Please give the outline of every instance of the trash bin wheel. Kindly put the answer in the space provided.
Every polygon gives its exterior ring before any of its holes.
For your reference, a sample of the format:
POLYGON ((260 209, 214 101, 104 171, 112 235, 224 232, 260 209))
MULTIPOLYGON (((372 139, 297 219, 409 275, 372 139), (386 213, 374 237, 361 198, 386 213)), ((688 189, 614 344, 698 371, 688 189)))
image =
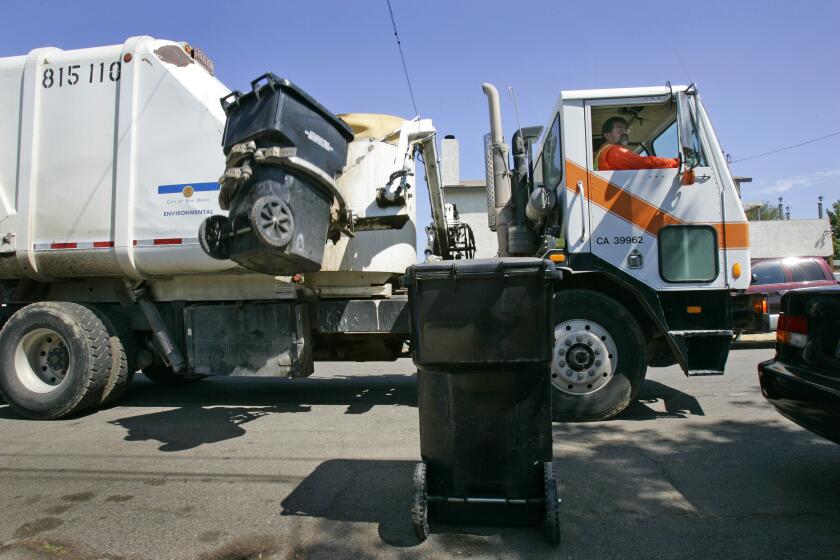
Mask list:
POLYGON ((290 241, 294 231, 294 220, 291 208, 285 201, 275 196, 265 196, 258 199, 252 207, 250 216, 252 228, 256 237, 262 242, 270 247, 277 248, 285 247, 290 241))
POLYGON ((205 253, 215 259, 224 260, 230 257, 229 245, 228 244, 230 225, 229 221, 225 216, 217 215, 213 215, 204 220, 200 226, 198 235, 200 244, 205 253))
POLYGON ((427 494, 426 465, 423 461, 416 464, 413 477, 414 498, 411 513, 412 522, 416 535, 421 542, 426 540, 430 533, 427 494))
POLYGON ((559 544, 560 540, 560 515, 555 470, 553 462, 544 462, 545 505, 544 530, 547 540, 553 545, 559 544))

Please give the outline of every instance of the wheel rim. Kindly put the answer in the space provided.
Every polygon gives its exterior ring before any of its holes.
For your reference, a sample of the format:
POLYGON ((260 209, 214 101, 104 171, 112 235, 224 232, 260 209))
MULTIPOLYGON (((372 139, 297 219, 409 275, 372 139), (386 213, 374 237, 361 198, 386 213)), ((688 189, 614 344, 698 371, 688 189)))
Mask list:
POLYGON ((618 358, 617 347, 610 333, 601 325, 592 321, 580 319, 573 319, 558 324, 555 328, 555 343, 552 364, 552 385, 562 392, 575 395, 580 395, 592 393, 606 386, 614 375, 618 358))
POLYGON ((274 198, 266 201, 258 201, 258 212, 256 216, 256 222, 254 225, 262 238, 270 245, 279 247, 287 245, 291 237, 294 227, 292 213, 289 206, 286 202, 279 199, 274 198))
POLYGON ((14 357, 16 374, 20 382, 31 391, 39 393, 48 393, 56 390, 66 381, 70 362, 70 354, 66 342, 56 331, 46 328, 40 328, 31 331, 24 335, 17 344, 14 357))

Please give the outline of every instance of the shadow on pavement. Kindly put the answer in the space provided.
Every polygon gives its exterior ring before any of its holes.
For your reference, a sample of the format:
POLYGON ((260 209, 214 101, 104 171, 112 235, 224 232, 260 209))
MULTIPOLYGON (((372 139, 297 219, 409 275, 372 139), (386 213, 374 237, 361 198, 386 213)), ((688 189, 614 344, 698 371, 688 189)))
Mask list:
POLYGON ((409 514, 412 498, 412 478, 415 461, 365 460, 340 460, 324 461, 282 501, 282 515, 287 516, 299 515, 341 521, 378 523, 379 534, 383 541, 393 546, 403 547, 417 545, 409 514))
MULTIPOLYGON (((694 425, 687 431, 666 431, 661 428, 638 429, 638 424, 620 422, 554 425, 555 457, 560 489, 563 542, 557 550, 544 543, 539 528, 434 526, 428 542, 399 556, 409 558, 445 549, 450 557, 475 555, 518 558, 556 558, 559 551, 574 558, 707 558, 718 555, 742 558, 779 558, 800 549, 796 543, 807 543, 809 558, 833 558, 840 539, 836 530, 840 517, 835 506, 840 500, 840 448, 794 427, 781 424, 733 421, 694 425)), ((410 521, 412 461, 364 460, 330 460, 323 462, 282 501, 282 515, 319 518, 334 522, 377 523, 379 536, 386 545, 403 548, 417 545, 410 521)), ((318 542, 334 542, 347 525, 324 523, 318 542)))
POLYGON ((199 406, 191 406, 136 416, 132 416, 110 422, 127 430, 125 441, 143 441, 152 440, 161 442, 160 451, 169 452, 180 451, 245 435, 246 431, 242 426, 247 423, 269 414, 307 412, 311 410, 311 406, 295 405, 285 405, 261 408, 221 407, 204 408, 199 406))
MULTIPOLYGON (((384 543, 397 547, 411 547, 420 544, 414 533, 410 515, 413 494, 412 477, 416 461, 375 460, 353 460, 337 459, 323 462, 281 502, 283 516, 304 516, 346 522, 377 523, 379 536, 384 543)), ((496 526, 444 525, 432 524, 432 533, 435 539, 463 544, 472 540, 482 543, 488 553, 492 551, 492 546, 479 536, 520 533, 520 539, 541 538, 541 531, 520 527, 511 528, 496 526)))
POLYGON ((164 407, 239 406, 245 407, 306 405, 346 405, 345 414, 361 414, 369 411, 375 406, 417 406, 416 379, 411 375, 384 374, 380 375, 322 378, 313 377, 293 379, 278 378, 230 377, 210 377, 195 383, 172 387, 159 386, 147 381, 142 375, 138 375, 126 395, 115 406, 140 407, 164 407))
POLYGON ((676 389, 649 379, 643 381, 638 397, 627 409, 617 416, 615 420, 653 420, 659 418, 685 418, 689 416, 704 416, 705 414, 702 407, 695 397, 676 389), (665 412, 655 410, 647 406, 662 402, 665 408, 665 412))
MULTIPOLYGON (((246 435, 244 425, 269 414, 310 412, 313 405, 346 405, 345 414, 364 414, 376 406, 417 406, 415 377, 405 375, 380 375, 374 376, 323 379, 317 378, 291 379, 235 378, 225 377, 209 378, 197 383, 172 387, 162 387, 141 379, 134 381, 130 391, 116 406, 121 407, 177 407, 172 410, 130 416, 110 422, 127 430, 126 441, 140 441, 153 440, 162 442, 161 451, 179 451, 246 435)), ((0 418, 7 412, 0 408, 0 418)))

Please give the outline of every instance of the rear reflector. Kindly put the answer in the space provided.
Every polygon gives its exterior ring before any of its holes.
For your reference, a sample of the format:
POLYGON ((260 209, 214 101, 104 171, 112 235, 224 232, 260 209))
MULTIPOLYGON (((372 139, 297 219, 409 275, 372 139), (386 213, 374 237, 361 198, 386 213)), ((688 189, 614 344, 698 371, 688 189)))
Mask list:
POLYGON ((803 316, 793 315, 789 315, 781 313, 778 320, 776 335, 776 339, 778 343, 801 348, 805 346, 807 339, 808 327, 807 318, 803 316))

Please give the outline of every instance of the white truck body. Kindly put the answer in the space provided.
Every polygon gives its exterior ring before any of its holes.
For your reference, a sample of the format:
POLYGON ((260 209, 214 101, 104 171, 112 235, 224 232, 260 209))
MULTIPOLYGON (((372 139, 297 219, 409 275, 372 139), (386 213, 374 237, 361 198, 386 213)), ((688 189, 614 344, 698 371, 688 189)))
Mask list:
MULTIPOLYGON (((207 215, 220 214, 217 179, 226 166, 221 143, 226 118, 218 100, 231 91, 188 54, 183 43, 134 36, 121 45, 65 51, 54 48, 39 48, 24 56, 0 59, 0 122, 5 123, 0 133, 0 278, 28 278, 39 281, 78 277, 121 277, 148 281, 157 300, 196 299, 276 298, 276 279, 246 271, 233 262, 213 260, 201 250, 196 234, 207 215)), ((338 178, 337 186, 357 216, 408 214, 407 226, 395 230, 358 232, 354 238, 342 238, 336 246, 328 242, 323 269, 308 281, 325 286, 325 292, 342 286, 345 295, 387 282, 416 261, 416 199, 411 192, 404 206, 380 208, 374 203, 377 188, 385 184, 393 171, 415 163, 407 154, 410 132, 416 137, 421 126, 431 127, 430 121, 401 121, 406 127, 392 132, 390 141, 364 137, 350 146, 348 172, 338 178)))

